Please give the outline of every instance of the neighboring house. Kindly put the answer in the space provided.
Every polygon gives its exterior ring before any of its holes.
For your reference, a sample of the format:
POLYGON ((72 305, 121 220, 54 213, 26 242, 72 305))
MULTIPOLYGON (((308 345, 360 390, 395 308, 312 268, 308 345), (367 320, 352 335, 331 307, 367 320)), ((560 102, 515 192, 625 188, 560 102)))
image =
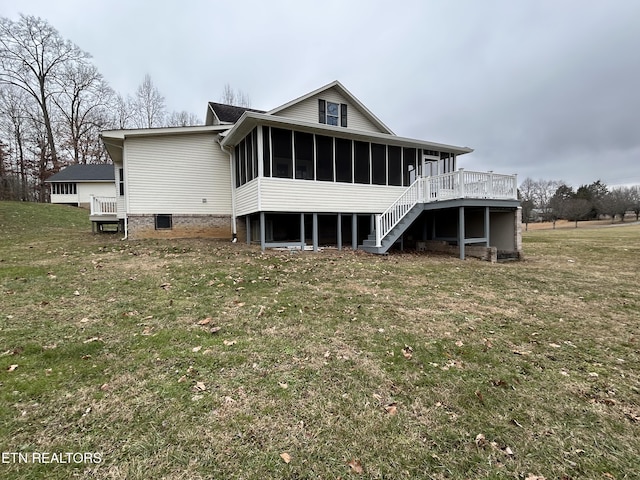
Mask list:
POLYGON ((336 81, 267 112, 209 102, 205 126, 105 131, 101 137, 115 165, 117 215, 124 223, 125 234, 132 238, 208 236, 258 243, 263 247, 317 248, 327 246, 359 248, 374 253, 385 253, 393 246, 423 249, 455 249, 460 255, 490 252, 518 256, 521 249, 521 225, 516 176, 457 170, 458 157, 473 149, 397 136, 340 83, 336 81))
POLYGON ((110 164, 79 164, 68 166, 45 181, 51 185, 51 203, 74 205, 91 210, 90 216, 93 231, 103 231, 105 225, 112 224, 120 226, 121 222, 116 214, 115 196, 116 192, 114 166, 110 164), (96 209, 100 211, 99 215, 93 215, 96 209))
POLYGON ((74 205, 89 209, 90 208, 91 196, 114 197, 116 193, 115 184, 114 167, 110 164, 91 164, 81 165, 70 165, 48 178, 45 182, 50 184, 51 188, 51 203, 74 205))

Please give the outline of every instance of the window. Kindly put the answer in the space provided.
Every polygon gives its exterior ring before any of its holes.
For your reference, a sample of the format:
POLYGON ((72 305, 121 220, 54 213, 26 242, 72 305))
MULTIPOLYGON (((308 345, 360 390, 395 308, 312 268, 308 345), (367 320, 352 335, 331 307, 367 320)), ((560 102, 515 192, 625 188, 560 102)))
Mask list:
POLYGON ((119 194, 120 196, 124 196, 125 192, 124 177, 124 170, 123 168, 119 168, 118 173, 119 171, 119 194))
POLYGON ((271 128, 272 140, 273 162, 273 176, 283 178, 293 178, 292 136, 292 131, 276 128, 271 128))
POLYGON ((339 119, 339 108, 340 108, 339 104, 331 102, 327 102, 326 122, 328 125, 332 125, 337 126, 339 119))
POLYGON ((319 98, 319 123, 336 126, 347 127, 347 105, 328 101, 319 98))
POLYGON ((355 141, 354 156, 354 183, 370 184, 370 169, 369 146, 368 142, 355 141))
POLYGON ((371 145, 372 155, 372 183, 379 185, 386 185, 387 181, 387 172, 386 147, 387 146, 375 143, 371 145))
POLYGON ((262 129, 263 135, 263 174, 266 178, 271 176, 271 165, 270 146, 270 142, 269 127, 263 125, 262 129))
POLYGON ((53 183, 51 189, 52 187, 52 194, 67 195, 73 195, 77 194, 77 187, 76 183, 53 183))
POLYGON ((296 179, 305 179, 314 180, 313 156, 314 154, 313 143, 313 135, 308 133, 298 132, 294 132, 295 152, 295 157, 296 179))
POLYGON ((337 182, 341 182, 352 183, 352 141, 347 139, 337 138, 335 140, 335 158, 336 180, 337 182))
POLYGON ((417 150, 415 148, 411 148, 405 147, 403 149, 404 171, 404 185, 408 186, 412 184, 417 178, 416 164, 416 154, 417 150))
POLYGON ((155 229, 157 230, 172 229, 172 214, 156 214, 155 217, 155 229))
POLYGON ((401 147, 395 146, 388 146, 388 181, 389 185, 402 186, 402 166, 401 147))
POLYGON ((334 181, 333 166, 333 139, 330 137, 315 135, 316 145, 316 179, 323 181, 334 181))

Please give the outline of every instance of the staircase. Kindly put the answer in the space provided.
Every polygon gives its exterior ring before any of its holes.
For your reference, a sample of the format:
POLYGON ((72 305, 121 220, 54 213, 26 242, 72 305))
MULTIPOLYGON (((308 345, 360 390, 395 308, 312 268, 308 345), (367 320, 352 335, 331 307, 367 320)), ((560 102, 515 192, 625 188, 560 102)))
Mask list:
POLYGON ((419 216, 423 209, 425 203, 463 198, 498 199, 517 200, 517 177, 513 175, 500 175, 492 173, 472 172, 461 170, 431 177, 418 177, 389 208, 375 218, 375 228, 359 248, 370 253, 385 254, 391 247, 419 216))
POLYGON ((380 246, 376 246, 376 230, 369 234, 368 238, 364 240, 360 248, 361 249, 370 253, 383 254, 387 252, 400 237, 411 225, 418 217, 423 210, 423 205, 420 203, 416 203, 402 218, 380 241, 380 246))

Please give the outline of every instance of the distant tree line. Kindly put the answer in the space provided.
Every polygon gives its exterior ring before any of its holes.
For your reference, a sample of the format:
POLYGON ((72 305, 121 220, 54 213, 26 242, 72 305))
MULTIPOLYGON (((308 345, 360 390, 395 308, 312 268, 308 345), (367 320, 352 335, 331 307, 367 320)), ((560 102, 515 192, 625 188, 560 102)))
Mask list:
MULTIPOLYGON (((100 131, 112 129, 197 125, 202 123, 196 115, 185 111, 167 112, 165 100, 147 74, 133 95, 123 95, 115 92, 91 62, 90 55, 71 42, 62 38, 56 29, 40 18, 22 15, 15 21, 0 16, 0 200, 48 201, 48 192, 44 181, 65 166, 71 164, 103 163, 110 161, 99 137, 100 131)), ((234 96, 233 89, 227 85, 225 89, 226 94, 234 96)), ((241 100, 247 103, 248 97, 241 93, 241 100)))
POLYGON ((640 215, 640 186, 620 187, 610 189, 602 182, 598 180, 588 185, 582 185, 576 190, 562 181, 525 178, 518 191, 521 202, 523 222, 527 225, 531 222, 540 221, 553 222, 554 226, 556 221, 561 219, 575 222, 576 228, 579 220, 592 220, 604 217, 611 218, 612 224, 617 217, 623 222, 627 212, 634 212, 637 221, 640 215))

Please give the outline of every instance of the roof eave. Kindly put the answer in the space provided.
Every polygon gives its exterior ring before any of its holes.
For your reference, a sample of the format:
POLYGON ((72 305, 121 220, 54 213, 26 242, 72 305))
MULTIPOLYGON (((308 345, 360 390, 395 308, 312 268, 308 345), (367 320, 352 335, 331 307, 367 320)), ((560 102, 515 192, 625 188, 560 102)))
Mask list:
POLYGON ((312 133, 322 133, 332 136, 340 136, 371 141, 378 140, 387 144, 395 144, 403 146, 410 145, 420 148, 424 148, 453 153, 460 155, 473 152, 472 148, 450 145, 398 136, 391 134, 372 132, 314 123, 297 121, 271 114, 258 114, 251 112, 245 112, 238 122, 227 133, 221 143, 223 147, 234 145, 244 138, 255 126, 262 124, 294 128, 312 133))

